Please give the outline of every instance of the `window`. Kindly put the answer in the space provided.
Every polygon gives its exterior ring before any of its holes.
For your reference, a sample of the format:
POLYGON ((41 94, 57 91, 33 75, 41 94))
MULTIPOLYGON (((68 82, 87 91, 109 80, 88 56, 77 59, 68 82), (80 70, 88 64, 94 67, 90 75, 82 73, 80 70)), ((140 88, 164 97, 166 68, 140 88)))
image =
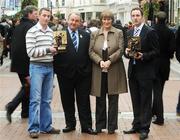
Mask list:
POLYGON ((86 15, 86 20, 91 20, 92 14, 92 12, 87 12, 86 15))
POLYGON ((62 0, 62 6, 65 6, 65 0, 62 0))
POLYGON ((100 0, 100 3, 106 3, 106 0, 100 0))
POLYGON ((100 19, 101 12, 96 12, 96 19, 100 19))

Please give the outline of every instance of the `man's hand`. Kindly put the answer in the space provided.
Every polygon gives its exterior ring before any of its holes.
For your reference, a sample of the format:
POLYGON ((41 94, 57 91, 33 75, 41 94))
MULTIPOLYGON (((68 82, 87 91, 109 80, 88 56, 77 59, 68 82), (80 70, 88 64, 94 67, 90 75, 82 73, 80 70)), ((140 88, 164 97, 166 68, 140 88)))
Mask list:
POLYGON ((134 57, 134 58, 138 60, 138 59, 142 59, 143 55, 141 52, 137 52, 134 57))
POLYGON ((30 85, 30 76, 26 76, 25 79, 28 85, 30 85))
POLYGON ((56 54, 57 53, 57 49, 53 47, 50 47, 50 51, 52 54, 56 54))
POLYGON ((125 50, 125 54, 128 55, 131 50, 130 48, 126 48, 125 50))

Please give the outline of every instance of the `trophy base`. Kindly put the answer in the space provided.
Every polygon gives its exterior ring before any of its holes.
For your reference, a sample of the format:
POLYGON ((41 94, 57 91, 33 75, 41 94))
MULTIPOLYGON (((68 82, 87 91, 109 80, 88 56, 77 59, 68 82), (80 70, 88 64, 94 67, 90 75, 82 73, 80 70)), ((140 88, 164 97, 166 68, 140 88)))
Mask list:
POLYGON ((66 45, 62 45, 58 47, 56 47, 58 53, 65 53, 66 51, 66 45))
POLYGON ((129 57, 133 58, 137 57, 138 53, 139 52, 129 52, 129 57))

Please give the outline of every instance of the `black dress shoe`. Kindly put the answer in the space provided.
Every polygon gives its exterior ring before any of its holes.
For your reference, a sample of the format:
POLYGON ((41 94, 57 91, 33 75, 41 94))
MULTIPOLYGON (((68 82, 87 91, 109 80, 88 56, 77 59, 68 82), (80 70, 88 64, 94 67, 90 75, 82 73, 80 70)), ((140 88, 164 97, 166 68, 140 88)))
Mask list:
POLYGON ((148 138, 148 133, 144 132, 141 132, 139 137, 140 139, 141 140, 146 140, 144 139, 148 138))
POLYGON ((97 134, 98 133, 102 133, 102 129, 96 129, 97 134))
POLYGON ((108 134, 114 134, 115 132, 115 130, 108 130, 108 134))
POLYGON ((138 132, 139 131, 133 128, 129 129, 131 130, 124 130, 123 133, 126 134, 133 134, 138 132))
POLYGON ((13 122, 12 121, 11 116, 12 112, 10 110, 8 105, 5 106, 6 112, 6 117, 9 123, 13 122))
POLYGON ((24 119, 28 118, 29 116, 29 114, 28 113, 24 114, 26 113, 22 114, 21 113, 21 118, 24 119))
POLYGON ((91 128, 86 128, 88 129, 82 129, 81 133, 82 132, 83 133, 87 133, 93 135, 97 135, 98 134, 97 131, 96 131, 91 128))
POLYGON ((66 126, 62 131, 65 133, 67 133, 75 130, 75 127, 66 126))
POLYGON ((160 126, 164 125, 164 121, 161 121, 155 120, 151 122, 157 125, 162 125, 160 126))

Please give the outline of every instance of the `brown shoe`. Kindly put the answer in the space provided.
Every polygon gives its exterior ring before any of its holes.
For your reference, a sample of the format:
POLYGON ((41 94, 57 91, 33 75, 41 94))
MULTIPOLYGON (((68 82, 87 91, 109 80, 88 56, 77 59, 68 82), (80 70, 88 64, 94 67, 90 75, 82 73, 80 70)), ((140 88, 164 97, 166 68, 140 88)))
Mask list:
POLYGON ((36 132, 32 132, 29 134, 30 138, 33 138, 34 139, 39 137, 39 134, 36 132))
POLYGON ((60 134, 60 129, 55 129, 53 126, 52 129, 48 132, 46 133, 49 134, 60 134))

